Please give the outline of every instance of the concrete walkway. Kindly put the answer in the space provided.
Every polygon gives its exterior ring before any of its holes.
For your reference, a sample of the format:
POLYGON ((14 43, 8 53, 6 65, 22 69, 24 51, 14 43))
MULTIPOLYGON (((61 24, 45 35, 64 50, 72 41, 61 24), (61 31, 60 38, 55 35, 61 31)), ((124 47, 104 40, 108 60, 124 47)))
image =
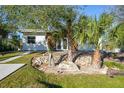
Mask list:
POLYGON ((0 64, 0 80, 4 79, 6 77, 20 68, 26 64, 0 64))
POLYGON ((0 63, 4 63, 9 62, 16 59, 28 54, 32 53, 30 52, 26 52, 17 56, 6 59, 7 60, 0 61, 0 63))

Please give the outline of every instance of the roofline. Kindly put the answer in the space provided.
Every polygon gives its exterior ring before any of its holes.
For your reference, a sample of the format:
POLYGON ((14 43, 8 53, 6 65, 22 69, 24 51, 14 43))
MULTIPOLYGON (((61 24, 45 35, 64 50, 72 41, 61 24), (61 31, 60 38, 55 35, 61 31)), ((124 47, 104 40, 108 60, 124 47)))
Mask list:
POLYGON ((24 32, 22 33, 27 32, 47 32, 45 30, 41 29, 19 29, 19 31, 24 32))

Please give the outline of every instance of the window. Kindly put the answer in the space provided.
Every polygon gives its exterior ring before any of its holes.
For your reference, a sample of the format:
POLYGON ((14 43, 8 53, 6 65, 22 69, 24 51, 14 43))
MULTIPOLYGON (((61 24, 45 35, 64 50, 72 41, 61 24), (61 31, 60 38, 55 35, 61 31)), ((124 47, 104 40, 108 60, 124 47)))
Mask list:
POLYGON ((35 36, 29 36, 27 37, 28 41, 28 44, 35 44, 35 36))
POLYGON ((57 49, 61 49, 61 40, 58 40, 57 45, 57 49))
POLYGON ((67 49, 67 38, 64 38, 63 41, 63 49, 67 49))
POLYGON ((2 37, 2 35, 0 35, 0 40, 2 37))

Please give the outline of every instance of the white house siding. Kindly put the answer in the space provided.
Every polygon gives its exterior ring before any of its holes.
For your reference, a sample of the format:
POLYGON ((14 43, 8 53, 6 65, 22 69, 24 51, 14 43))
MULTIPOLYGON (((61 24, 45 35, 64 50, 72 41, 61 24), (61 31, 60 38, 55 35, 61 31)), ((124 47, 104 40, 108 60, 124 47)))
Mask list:
MULTIPOLYGON (((47 50, 47 45, 45 39, 45 35, 24 35, 23 38, 23 46, 22 50, 27 50, 36 51, 43 50, 47 50), (27 38, 29 36, 35 36, 35 42, 37 43, 33 44, 28 44, 27 41, 28 43, 27 38)), ((92 50, 93 48, 93 46, 89 46, 88 44, 83 45, 83 46, 80 44, 79 43, 78 49, 81 50, 92 50)), ((61 40, 60 44, 61 42, 61 49, 58 49, 56 46, 56 50, 68 50, 68 48, 66 49, 63 48, 63 41, 61 40)), ((68 41, 67 40, 67 42, 68 42, 68 41)), ((68 44, 67 45, 68 47, 68 44)))
POLYGON ((47 50, 47 48, 45 40, 45 36, 43 35, 24 35, 23 38, 23 46, 22 50, 31 50, 36 51, 43 50, 47 50), (37 43, 33 44, 28 44, 27 41, 27 37, 29 36, 35 36, 35 42, 37 43))

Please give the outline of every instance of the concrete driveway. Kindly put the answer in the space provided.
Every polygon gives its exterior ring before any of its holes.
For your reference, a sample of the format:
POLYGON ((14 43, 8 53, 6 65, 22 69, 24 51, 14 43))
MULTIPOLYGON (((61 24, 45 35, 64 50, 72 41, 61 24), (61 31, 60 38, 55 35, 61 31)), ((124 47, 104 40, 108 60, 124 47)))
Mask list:
POLYGON ((4 79, 6 77, 20 68, 26 64, 0 64, 0 80, 4 79))

